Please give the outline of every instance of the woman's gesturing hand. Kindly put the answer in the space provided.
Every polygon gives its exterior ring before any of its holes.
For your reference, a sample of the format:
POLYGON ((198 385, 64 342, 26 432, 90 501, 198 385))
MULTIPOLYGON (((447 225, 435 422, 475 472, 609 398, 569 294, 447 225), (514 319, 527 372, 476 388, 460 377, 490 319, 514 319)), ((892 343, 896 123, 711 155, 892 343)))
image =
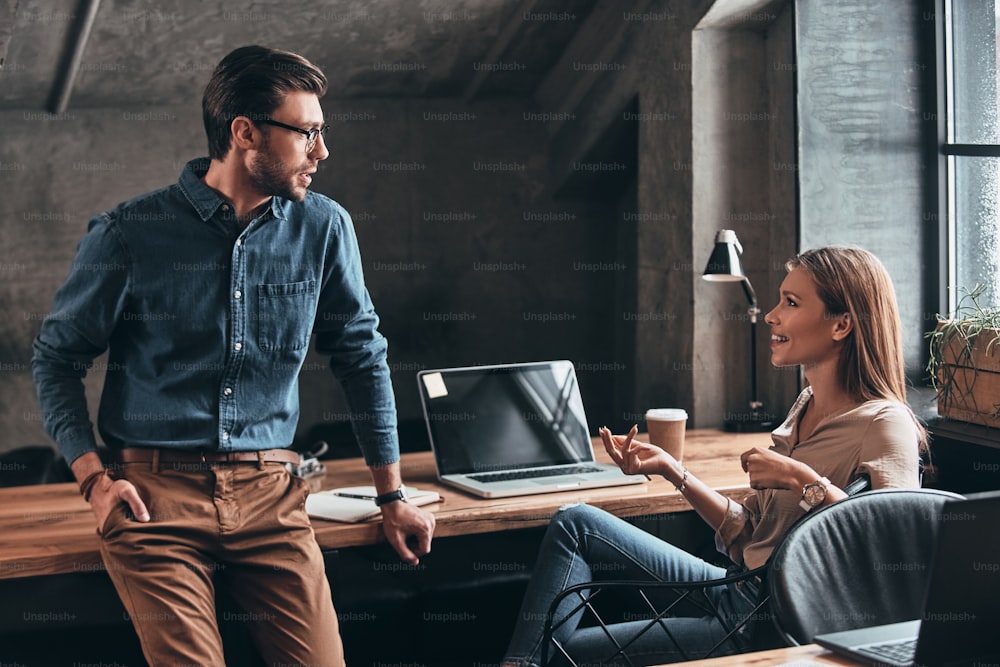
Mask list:
POLYGON ((645 475, 658 474, 666 476, 667 471, 672 469, 676 462, 670 454, 655 445, 634 440, 638 428, 634 425, 626 436, 614 435, 606 427, 602 427, 599 432, 606 450, 611 458, 621 469, 626 474, 641 474, 645 475))
POLYGON ((751 489, 800 489, 804 484, 821 477, 807 465, 772 450, 759 447, 755 447, 744 452, 741 456, 741 464, 744 471, 748 473, 751 489))

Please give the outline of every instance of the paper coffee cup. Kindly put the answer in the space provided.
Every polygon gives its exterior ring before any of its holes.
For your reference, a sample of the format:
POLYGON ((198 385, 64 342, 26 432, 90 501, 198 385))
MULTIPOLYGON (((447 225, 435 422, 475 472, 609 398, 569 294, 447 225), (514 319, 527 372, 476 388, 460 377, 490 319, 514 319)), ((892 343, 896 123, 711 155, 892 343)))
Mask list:
POLYGON ((688 416, 684 409, 670 408, 648 409, 645 416, 649 441, 665 450, 680 462, 683 458, 685 435, 688 416))

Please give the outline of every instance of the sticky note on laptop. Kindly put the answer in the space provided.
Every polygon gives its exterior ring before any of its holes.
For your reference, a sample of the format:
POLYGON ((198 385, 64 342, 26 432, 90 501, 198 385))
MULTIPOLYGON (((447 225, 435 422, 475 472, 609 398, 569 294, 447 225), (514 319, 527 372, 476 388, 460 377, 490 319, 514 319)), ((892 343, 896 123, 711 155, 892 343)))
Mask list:
POLYGON ((448 392, 441 373, 427 373, 422 377, 427 393, 427 398, 432 399, 447 396, 448 392))

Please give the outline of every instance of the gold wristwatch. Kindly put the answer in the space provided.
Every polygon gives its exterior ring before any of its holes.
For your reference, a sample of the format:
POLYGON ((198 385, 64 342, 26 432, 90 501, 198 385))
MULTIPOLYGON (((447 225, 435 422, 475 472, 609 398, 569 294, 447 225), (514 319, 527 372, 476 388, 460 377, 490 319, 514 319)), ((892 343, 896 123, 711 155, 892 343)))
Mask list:
POLYGON ((825 501, 827 495, 827 491, 831 483, 825 476, 804 486, 800 503, 800 507, 807 512, 820 505, 825 501))

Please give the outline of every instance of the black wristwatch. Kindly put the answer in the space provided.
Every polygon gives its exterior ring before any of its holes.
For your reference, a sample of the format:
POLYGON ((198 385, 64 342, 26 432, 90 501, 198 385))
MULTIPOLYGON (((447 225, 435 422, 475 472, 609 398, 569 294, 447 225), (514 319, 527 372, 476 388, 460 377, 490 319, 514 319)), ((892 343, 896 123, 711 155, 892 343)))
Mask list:
POLYGON ((393 502, 399 501, 406 502, 407 498, 405 491, 405 487, 401 486, 400 488, 394 491, 379 495, 374 500, 376 506, 381 506, 393 502))

